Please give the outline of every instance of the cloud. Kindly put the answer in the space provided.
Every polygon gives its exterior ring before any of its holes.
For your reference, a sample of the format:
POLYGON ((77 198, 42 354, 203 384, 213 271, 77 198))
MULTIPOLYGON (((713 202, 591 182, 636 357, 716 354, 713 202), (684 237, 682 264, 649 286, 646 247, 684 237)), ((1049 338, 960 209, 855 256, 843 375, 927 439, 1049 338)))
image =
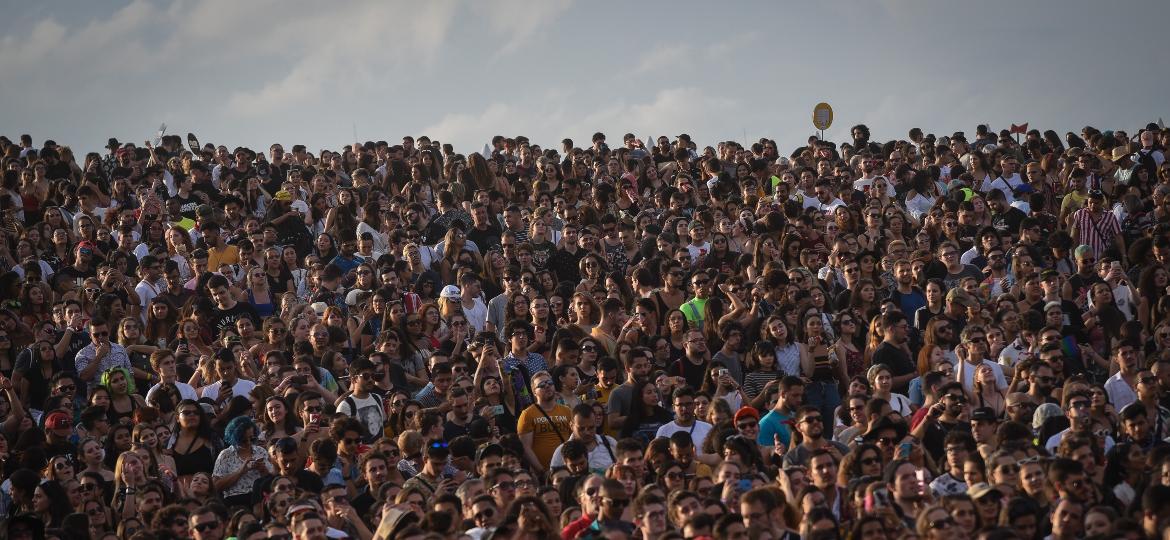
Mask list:
POLYGON ((477 13, 484 18, 493 32, 507 37, 507 41, 494 53, 492 60, 496 61, 518 50, 532 39, 543 34, 547 24, 554 20, 571 7, 573 0, 543 0, 536 2, 525 0, 497 0, 493 2, 477 2, 473 4, 477 13))
POLYGON ((655 46, 640 57, 633 71, 640 74, 663 70, 682 68, 691 65, 691 58, 693 54, 693 49, 689 44, 673 43, 671 44, 659 44, 655 46))

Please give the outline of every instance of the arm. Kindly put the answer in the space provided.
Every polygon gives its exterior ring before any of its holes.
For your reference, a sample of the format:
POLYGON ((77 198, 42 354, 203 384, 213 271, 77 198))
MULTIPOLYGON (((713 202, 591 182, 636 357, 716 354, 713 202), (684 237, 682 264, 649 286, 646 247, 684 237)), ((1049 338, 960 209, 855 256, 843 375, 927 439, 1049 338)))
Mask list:
POLYGON ((811 348, 808 344, 799 344, 801 376, 811 380, 815 366, 815 361, 813 360, 811 348))
POLYGON ((539 458, 533 453, 534 432, 528 431, 518 434, 524 447, 524 457, 532 467, 534 472, 537 474, 543 474, 545 468, 540 462, 539 458))
POLYGON ((6 433, 15 433, 19 428, 21 423, 25 417, 25 412, 23 408, 23 404, 14 390, 12 382, 0 374, 0 388, 3 392, 9 401, 11 408, 8 416, 0 427, 6 433))

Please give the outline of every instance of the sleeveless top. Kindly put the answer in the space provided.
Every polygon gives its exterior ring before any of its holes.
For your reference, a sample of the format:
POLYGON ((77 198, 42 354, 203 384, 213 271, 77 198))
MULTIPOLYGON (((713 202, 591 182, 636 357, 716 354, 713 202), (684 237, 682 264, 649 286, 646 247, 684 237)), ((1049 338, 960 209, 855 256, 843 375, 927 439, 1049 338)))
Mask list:
POLYGON ((785 346, 775 348, 777 368, 786 375, 801 376, 800 355, 800 349, 794 342, 785 346))
POLYGON ((257 303, 251 289, 248 289, 249 302, 255 309, 259 317, 263 319, 264 318, 271 317, 274 313, 274 304, 271 300, 273 293, 269 294, 270 298, 268 303, 257 303))
MULTIPOLYGON (((215 459, 215 455, 210 446, 206 444, 202 447, 191 452, 189 447, 194 445, 198 439, 196 437, 188 447, 188 453, 182 454, 176 451, 173 451, 172 456, 175 462, 176 468, 176 473, 180 476, 186 476, 201 472, 211 473, 213 469, 215 459)), ((176 447, 172 449, 177 451, 177 437, 176 440, 176 447)))
POLYGON ((846 353, 845 362, 847 374, 851 377, 864 372, 863 360, 863 355, 861 351, 857 351, 846 349, 846 353))

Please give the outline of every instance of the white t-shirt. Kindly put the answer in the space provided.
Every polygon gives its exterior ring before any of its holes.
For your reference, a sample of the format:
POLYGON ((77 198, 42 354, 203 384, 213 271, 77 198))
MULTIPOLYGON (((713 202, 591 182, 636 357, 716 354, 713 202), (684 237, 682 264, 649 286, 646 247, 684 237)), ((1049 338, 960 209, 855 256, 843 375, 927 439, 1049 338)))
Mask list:
MULTIPOLYGON (((248 397, 250 393, 256 386, 255 382, 240 378, 232 388, 232 396, 239 396, 248 397)), ((207 398, 218 401, 220 388, 223 381, 218 381, 203 388, 201 398, 207 398)))
MULTIPOLYGON (((997 363, 990 360, 984 359, 981 364, 989 366, 993 371, 996 381, 996 385, 999 390, 1007 390, 1007 382, 1003 372, 1002 366, 997 363)), ((963 379, 961 382, 968 392, 973 392, 973 385, 975 373, 977 365, 972 365, 968 363, 964 368, 963 379)))
MULTIPOLYGON (((176 380, 173 384, 174 384, 178 390, 182 399, 188 399, 196 401, 200 398, 194 388, 188 384, 176 380)), ((163 383, 160 382, 151 387, 148 391, 146 395, 147 400, 150 400, 161 388, 163 383)))
POLYGON ((714 427, 710 424, 696 419, 693 425, 688 427, 681 426, 675 421, 665 424, 659 428, 656 434, 656 438, 660 437, 664 437, 668 438, 675 433, 680 432, 686 432, 690 433, 695 450, 697 454, 703 454, 702 449, 703 444, 708 435, 714 427))
POLYGON ((372 393, 363 399, 351 394, 341 401, 337 407, 337 412, 357 419, 365 425, 368 433, 377 434, 383 429, 384 421, 384 411, 381 403, 372 393), (350 400, 356 407, 356 413, 351 409, 350 400))
POLYGON ((463 312, 469 323, 473 328, 476 333, 483 331, 487 320, 487 305, 478 297, 474 299, 473 307, 469 308, 461 303, 463 312))

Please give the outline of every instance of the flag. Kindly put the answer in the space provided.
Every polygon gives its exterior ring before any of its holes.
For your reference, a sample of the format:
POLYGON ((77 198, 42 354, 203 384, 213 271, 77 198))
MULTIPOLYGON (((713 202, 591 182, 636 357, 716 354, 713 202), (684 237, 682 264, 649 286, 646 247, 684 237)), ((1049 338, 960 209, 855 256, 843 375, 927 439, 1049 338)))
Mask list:
POLYGON ((1015 134, 1026 134, 1028 130, 1028 123, 1024 123, 1021 125, 1011 124, 1010 133, 1015 134))

